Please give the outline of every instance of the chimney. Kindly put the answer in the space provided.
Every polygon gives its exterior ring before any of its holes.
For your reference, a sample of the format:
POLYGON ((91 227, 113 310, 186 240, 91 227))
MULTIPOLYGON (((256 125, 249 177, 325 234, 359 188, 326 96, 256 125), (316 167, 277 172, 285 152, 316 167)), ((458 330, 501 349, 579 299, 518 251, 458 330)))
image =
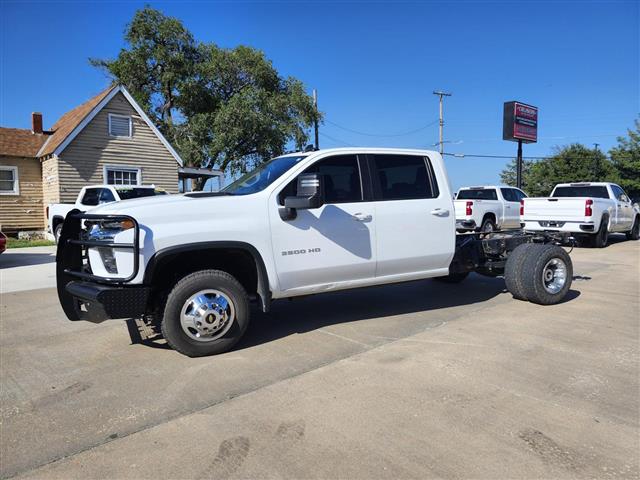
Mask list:
POLYGON ((37 134, 42 134, 43 132, 43 118, 42 113, 38 112, 33 112, 32 115, 32 133, 37 134))

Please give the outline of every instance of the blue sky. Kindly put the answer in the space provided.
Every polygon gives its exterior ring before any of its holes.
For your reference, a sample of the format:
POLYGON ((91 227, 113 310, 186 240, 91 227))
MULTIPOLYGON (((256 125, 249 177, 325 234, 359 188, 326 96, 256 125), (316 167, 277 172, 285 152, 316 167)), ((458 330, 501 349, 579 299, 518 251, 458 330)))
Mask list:
MULTIPOLYGON (((639 84, 640 1, 391 2, 163 2, 91 1, 41 2, 0 0, 0 126, 29 128, 31 111, 42 111, 47 129, 60 115, 103 89, 109 82, 103 73, 88 65, 88 57, 115 57, 123 45, 123 30, 137 8, 146 3, 182 20, 198 40, 214 42, 224 47, 246 44, 263 50, 282 74, 295 76, 319 92, 320 107, 328 120, 321 128, 321 147, 356 145, 432 148, 438 137, 438 102, 432 91, 440 88, 454 93, 445 103, 445 137, 448 153, 515 155, 516 143, 502 141, 502 102, 516 99, 539 107, 539 143, 524 146, 524 156, 547 156, 555 145, 578 142, 608 150, 640 113, 639 84), (411 131, 409 135, 385 136, 411 131)), ((453 185, 495 183, 507 160, 450 157, 446 160, 453 185)))

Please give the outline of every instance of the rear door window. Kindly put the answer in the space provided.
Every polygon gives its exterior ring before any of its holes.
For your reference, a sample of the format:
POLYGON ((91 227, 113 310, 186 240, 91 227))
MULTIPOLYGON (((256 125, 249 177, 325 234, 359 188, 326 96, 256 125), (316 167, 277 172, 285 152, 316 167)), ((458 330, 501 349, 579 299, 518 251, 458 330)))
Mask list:
POLYGON ((104 188, 106 189, 102 189, 102 190, 99 197, 99 203, 106 203, 115 202, 115 197, 112 192, 111 190, 104 188))
POLYGON ((81 202, 83 205, 92 206, 98 206, 99 202, 100 193, 102 189, 98 188, 90 188, 86 189, 81 202))
POLYGON ((373 155, 374 177, 378 197, 382 200, 400 200, 413 199, 436 198, 439 194, 434 174, 428 159, 420 156, 404 155, 373 155))
POLYGON ((504 197, 505 201, 512 202, 516 202, 520 201, 516 198, 514 190, 510 188, 501 188, 501 192, 503 197, 504 197))
POLYGON ((459 192, 457 199, 462 200, 497 200, 497 193, 495 189, 464 189, 459 192))

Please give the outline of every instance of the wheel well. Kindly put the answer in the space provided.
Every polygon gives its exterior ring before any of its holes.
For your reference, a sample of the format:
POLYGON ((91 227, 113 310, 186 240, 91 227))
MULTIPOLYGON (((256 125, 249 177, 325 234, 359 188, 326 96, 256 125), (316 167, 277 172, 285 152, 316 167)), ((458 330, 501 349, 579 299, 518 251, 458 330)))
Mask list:
POLYGON ((152 278, 145 278, 145 283, 150 283, 152 287, 151 301, 154 308, 164 301, 172 288, 179 280, 191 273, 202 270, 212 269, 224 271, 238 280, 250 296, 260 292, 258 282, 259 278, 258 267, 253 255, 247 250, 240 248, 210 248, 181 251, 163 256, 161 261, 153 267, 152 278))
POLYGON ((491 212, 486 212, 488 213, 485 213, 482 220, 482 224, 484 224, 485 220, 489 218, 490 219, 492 220, 494 224, 498 224, 497 223, 496 215, 495 214, 491 212))
POLYGON ((64 217, 60 216, 54 216, 52 220, 52 230, 55 231, 56 227, 60 224, 64 222, 64 217))

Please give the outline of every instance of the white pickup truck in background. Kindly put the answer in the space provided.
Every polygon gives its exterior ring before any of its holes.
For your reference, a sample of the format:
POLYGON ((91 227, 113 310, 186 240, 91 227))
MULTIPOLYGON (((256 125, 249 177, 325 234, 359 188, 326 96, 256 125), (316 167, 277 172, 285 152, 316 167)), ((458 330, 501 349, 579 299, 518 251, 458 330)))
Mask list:
POLYGON ((47 206, 48 232, 54 235, 56 243, 58 241, 64 220, 68 212, 72 210, 77 209, 83 212, 99 205, 124 200, 167 194, 164 190, 158 189, 153 186, 101 185, 92 185, 81 189, 74 204, 51 204, 47 206))
POLYGON ((527 196, 524 192, 514 187, 502 186, 480 186, 476 187, 462 187, 457 194, 454 202, 456 221, 456 228, 459 232, 470 231, 490 232, 507 228, 520 228, 520 217, 519 213, 520 201, 527 196))
POLYGON ((521 221, 526 231, 547 231, 570 232, 576 237, 585 239, 594 246, 602 248, 607 245, 609 232, 627 233, 627 238, 637 240, 639 236, 640 224, 640 210, 632 202, 622 188, 612 183, 583 183, 558 184, 548 198, 528 198, 523 202, 521 210, 521 221))

